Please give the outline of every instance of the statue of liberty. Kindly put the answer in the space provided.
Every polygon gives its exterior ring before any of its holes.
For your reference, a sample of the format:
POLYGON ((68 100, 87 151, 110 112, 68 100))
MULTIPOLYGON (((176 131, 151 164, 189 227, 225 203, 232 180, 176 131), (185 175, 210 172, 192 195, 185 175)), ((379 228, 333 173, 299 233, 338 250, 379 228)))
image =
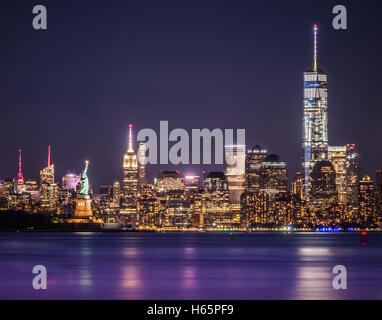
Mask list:
POLYGON ((81 196, 88 196, 89 192, 89 180, 87 174, 88 167, 89 161, 86 160, 85 163, 85 167, 81 175, 81 184, 79 194, 81 196))

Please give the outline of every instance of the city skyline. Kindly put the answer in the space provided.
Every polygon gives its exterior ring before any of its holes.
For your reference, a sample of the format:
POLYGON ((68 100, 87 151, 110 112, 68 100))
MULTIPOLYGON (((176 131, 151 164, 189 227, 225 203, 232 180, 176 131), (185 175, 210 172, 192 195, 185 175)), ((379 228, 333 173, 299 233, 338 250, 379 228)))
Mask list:
MULTIPOLYGON (((92 161, 92 185, 97 186, 109 183, 120 177, 120 154, 125 151, 127 124, 134 121, 137 128, 158 128, 160 119, 168 119, 171 128, 182 127, 186 129, 197 127, 203 128, 234 127, 247 129, 247 148, 258 144, 279 155, 287 162, 290 183, 301 162, 300 146, 301 140, 302 71, 310 64, 312 51, 310 27, 316 21, 320 26, 320 60, 327 72, 330 85, 329 102, 329 141, 335 146, 355 143, 360 145, 363 156, 362 171, 374 177, 375 170, 381 167, 381 147, 369 136, 376 136, 380 110, 373 85, 379 67, 372 63, 376 58, 378 35, 363 18, 354 19, 355 33, 368 30, 365 40, 376 39, 352 50, 354 43, 345 31, 334 31, 327 19, 325 5, 316 12, 304 15, 310 5, 301 5, 301 17, 294 21, 288 20, 295 13, 279 3, 273 5, 247 4, 237 8, 223 27, 224 11, 211 17, 210 24, 205 26, 206 36, 199 39, 190 30, 181 44, 189 43, 192 48, 199 48, 194 56, 178 48, 179 59, 171 61, 163 55, 163 49, 176 48, 170 40, 179 39, 179 32, 171 29, 171 22, 165 21, 164 17, 187 16, 186 7, 181 6, 159 10, 164 15, 155 17, 160 27, 158 31, 167 40, 156 43, 157 49, 148 60, 147 46, 154 43, 152 24, 145 25, 152 31, 140 47, 135 41, 135 59, 130 58, 131 50, 123 51, 128 64, 124 64, 117 48, 126 48, 118 37, 112 37, 108 43, 112 49, 107 51, 107 56, 116 58, 115 64, 108 59, 101 59, 106 53, 103 49, 94 52, 91 38, 82 45, 77 37, 67 42, 71 63, 63 61, 62 53, 55 57, 64 65, 51 68, 54 62, 50 56, 43 64, 35 57, 56 52, 59 43, 49 35, 59 32, 67 39, 68 33, 52 19, 47 36, 34 33, 22 23, 15 25, 22 37, 31 37, 37 44, 33 48, 31 57, 24 56, 11 38, 5 38, 10 50, 0 53, 7 65, 1 79, 4 90, 2 97, 6 105, 4 117, 18 120, 17 125, 3 124, 0 133, 9 137, 3 144, 3 155, 0 159, 0 177, 5 178, 16 173, 17 148, 22 145, 24 161, 24 174, 27 178, 38 179, 38 173, 45 162, 46 145, 51 145, 57 176, 63 176, 69 169, 80 173, 82 161, 88 158, 92 161), (37 78, 44 91, 38 95, 32 93, 31 74, 39 67, 37 78), (260 13, 271 11, 277 16, 279 7, 284 9, 284 17, 267 22, 265 17, 259 18, 260 13), (79 79, 94 79, 89 82, 77 80, 70 87, 65 67, 80 75, 79 79), (182 74, 175 70, 185 61, 194 62, 198 74, 193 74, 191 69, 181 66, 182 74), (222 27, 221 36, 209 44, 205 41, 218 31, 222 27), (89 53, 89 64, 79 68, 84 52, 89 53), (361 89, 352 93, 352 74, 357 74, 356 83, 361 89), (203 117, 204 109, 220 116, 210 119, 203 117), (15 76, 23 79, 17 88, 22 94, 15 95, 15 76), (273 53, 270 57, 260 56, 256 49, 259 45, 264 52, 273 53), (202 76, 210 81, 202 86, 195 83, 202 76), (363 53, 356 49, 361 47, 368 52, 368 60, 362 59, 363 53), (122 63, 121 71, 111 75, 117 63, 122 63), (20 69, 16 63, 23 56, 25 69, 20 69), (65 90, 72 93, 70 101, 62 97, 65 90), (235 58, 219 50, 223 44, 235 58), (285 70, 274 77, 272 70, 280 70, 281 65, 285 70), (143 72, 132 81, 131 75, 137 75, 138 65, 143 72), (246 8, 254 16, 248 17, 243 13, 246 8), (95 74, 89 66, 100 66, 95 74), (80 140, 86 137, 88 143, 85 147, 80 140), (240 63, 239 52, 246 52, 240 63), (241 35, 235 43, 232 35, 241 35), (147 79, 152 79, 152 85, 147 86, 147 79), (363 70, 375 70, 366 75, 363 70), (278 97, 274 97, 273 90, 279 92, 278 97), (43 38, 50 39, 47 47, 43 38), (159 75, 167 75, 165 82, 159 75), (344 113, 348 121, 341 121, 344 113), (194 99, 190 100, 191 86, 194 99), (226 113, 218 113, 223 107, 226 113), (99 144, 105 152, 99 152, 99 144), (232 116, 233 107, 237 112, 232 116), (130 93, 124 94, 122 88, 130 93)), ((198 20, 205 21, 212 8, 207 6, 204 13, 194 11, 194 17, 180 24, 181 31, 187 31, 188 24, 198 20)), ((81 17, 92 20, 80 6, 71 28, 77 27, 87 36, 94 32, 81 26, 81 17)), ((223 170, 221 166, 202 168, 198 166, 178 166, 184 174, 223 170)), ((150 166, 148 175, 152 181, 160 169, 172 168, 150 166)), ((132 35, 130 26, 117 19, 126 27, 121 33, 128 39, 132 35)), ((57 17, 62 17, 63 13, 53 4, 49 9, 57 17)), ((117 9, 126 9, 123 4, 117 3, 109 13, 115 17, 117 9)), ((23 7, 23 2, 9 6, 15 10, 23 7)), ((139 13, 141 8, 136 4, 131 11, 139 13)), ((106 27, 103 32, 106 36, 113 28, 106 27)), ((93 14, 98 17, 98 7, 93 14)), ((68 6, 73 6, 75 2, 68 2, 68 6)), ((9 19, 15 11, 10 10, 9 19)))

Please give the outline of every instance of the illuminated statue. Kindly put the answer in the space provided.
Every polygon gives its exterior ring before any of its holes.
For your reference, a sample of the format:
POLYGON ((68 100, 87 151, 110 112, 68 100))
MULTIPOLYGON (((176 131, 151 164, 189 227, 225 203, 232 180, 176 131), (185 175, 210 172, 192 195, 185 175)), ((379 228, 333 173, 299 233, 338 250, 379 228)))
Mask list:
POLYGON ((86 160, 85 163, 85 168, 81 175, 81 184, 79 194, 82 196, 88 196, 89 192, 89 180, 87 174, 88 167, 89 161, 86 160))

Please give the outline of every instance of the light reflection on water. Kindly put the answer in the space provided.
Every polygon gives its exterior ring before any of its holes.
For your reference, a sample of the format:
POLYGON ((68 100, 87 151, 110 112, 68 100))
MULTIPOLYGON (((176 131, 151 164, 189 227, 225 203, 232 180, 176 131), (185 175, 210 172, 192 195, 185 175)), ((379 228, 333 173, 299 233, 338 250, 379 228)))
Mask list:
POLYGON ((227 233, 210 234, 202 233, 104 233, 0 233, 0 299, 7 299, 382 299, 382 234, 368 234, 368 244, 362 246, 360 234, 267 233, 235 234, 234 242, 227 233), (338 264, 346 265, 348 272, 348 291, 339 291, 332 289, 332 268, 338 264), (38 264, 45 265, 48 271, 48 290, 38 291, 32 288, 32 267, 38 264))

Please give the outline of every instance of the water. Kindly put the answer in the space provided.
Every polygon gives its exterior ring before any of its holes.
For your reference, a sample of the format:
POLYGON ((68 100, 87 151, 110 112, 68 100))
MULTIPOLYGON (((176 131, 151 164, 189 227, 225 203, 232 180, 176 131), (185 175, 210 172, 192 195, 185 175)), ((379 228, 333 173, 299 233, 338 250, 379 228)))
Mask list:
POLYGON ((366 236, 367 242, 362 244, 362 234, 270 233, 234 234, 234 240, 226 233, 6 233, 0 233, 0 299, 382 299, 382 234, 370 233, 366 236), (334 290, 332 286, 332 268, 337 264, 345 265, 348 275, 348 290, 334 290), (34 265, 45 265, 48 273, 48 290, 34 290, 32 286, 32 270, 34 265))

